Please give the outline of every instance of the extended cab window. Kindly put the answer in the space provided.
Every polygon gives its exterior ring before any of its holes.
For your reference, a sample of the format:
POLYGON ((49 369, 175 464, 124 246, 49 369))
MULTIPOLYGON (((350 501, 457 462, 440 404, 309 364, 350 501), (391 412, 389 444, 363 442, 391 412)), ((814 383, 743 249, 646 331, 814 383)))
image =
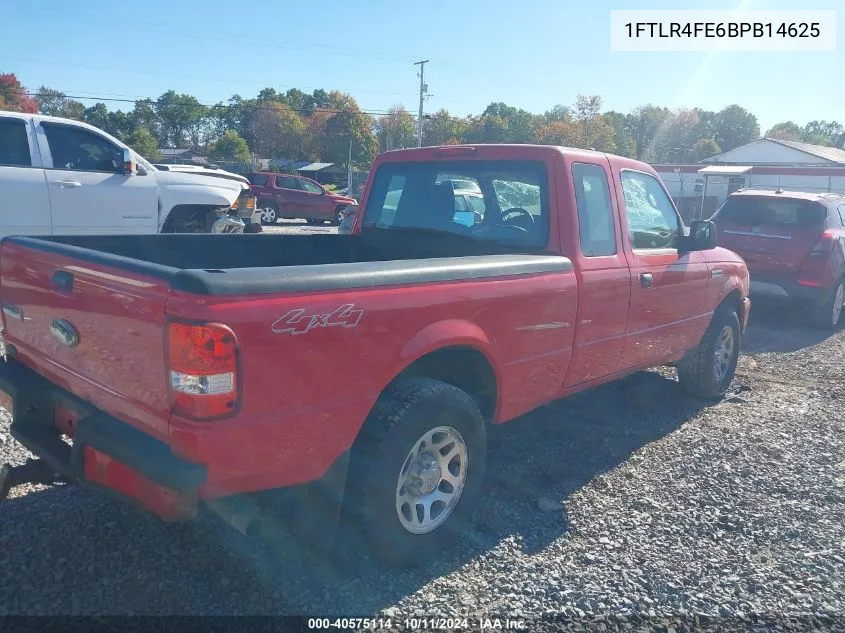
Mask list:
POLYGON ((122 170, 122 149, 97 134, 81 128, 73 126, 48 123, 42 123, 52 157, 53 168, 71 170, 115 173, 122 170))
POLYGON ((275 186, 278 188, 283 188, 287 189, 300 190, 299 180, 290 176, 275 176, 275 186))
POLYGON ((612 255, 616 253, 616 246, 613 214, 610 199, 609 185, 605 171, 601 166, 577 163, 572 165, 572 173, 575 191, 579 222, 580 244, 582 252, 587 257, 612 255))
POLYGON ((620 173, 627 215, 629 235, 633 249, 652 249, 675 248, 677 238, 680 233, 680 221, 672 203, 657 179, 646 173, 624 170, 620 173))
POLYGON ((477 239, 534 248, 545 248, 548 238, 549 213, 546 169, 544 163, 533 161, 433 161, 433 162, 385 163, 376 171, 362 226, 391 229, 426 229, 460 234, 477 239))
POLYGON ((323 189, 316 185, 308 181, 300 180, 301 185, 303 190, 310 193, 319 194, 323 194, 323 189))
POLYGON ((15 118, 0 118, 0 166, 7 166, 28 167, 32 166, 26 126, 26 121, 15 118))

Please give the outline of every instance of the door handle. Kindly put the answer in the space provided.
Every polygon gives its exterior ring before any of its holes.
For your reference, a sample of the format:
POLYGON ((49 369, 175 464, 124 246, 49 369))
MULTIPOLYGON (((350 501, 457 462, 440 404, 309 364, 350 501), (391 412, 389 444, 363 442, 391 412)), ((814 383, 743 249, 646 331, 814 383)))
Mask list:
POLYGON ((73 293, 73 285, 74 277, 72 273, 60 270, 55 272, 52 278, 53 288, 60 293, 69 294, 73 293))
POLYGON ((54 184, 57 186, 64 188, 77 188, 81 187, 81 182, 75 181, 56 181, 54 184))
POLYGON ((641 273, 639 276, 642 287, 648 288, 653 286, 653 277, 651 273, 641 273))

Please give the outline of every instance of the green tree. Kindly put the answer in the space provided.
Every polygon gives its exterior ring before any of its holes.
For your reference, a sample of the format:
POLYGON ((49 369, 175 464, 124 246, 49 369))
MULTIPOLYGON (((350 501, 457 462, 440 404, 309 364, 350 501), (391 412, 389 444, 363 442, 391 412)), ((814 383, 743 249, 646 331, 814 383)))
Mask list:
POLYGON ((524 110, 513 107, 502 102, 490 103, 481 115, 472 119, 467 135, 467 141, 475 143, 531 143, 534 136, 534 129, 537 117, 524 110))
POLYGON ((648 104, 637 108, 628 117, 628 130, 636 148, 637 158, 648 162, 657 162, 656 157, 663 153, 667 145, 665 131, 667 122, 670 118, 671 114, 668 109, 659 107, 652 104, 648 104))
POLYGON ((389 108, 389 114, 378 118, 375 123, 375 132, 378 138, 380 151, 412 147, 416 146, 416 122, 413 116, 403 106, 399 105, 389 108))
POLYGON ((691 155, 692 160, 696 162, 716 155, 722 152, 721 148, 713 138, 701 138, 693 145, 691 155))
POLYGON ((469 130, 470 124, 467 120, 454 117, 444 108, 430 115, 424 120, 423 143, 425 145, 433 146, 462 143, 469 130))
POLYGON ((326 121, 322 151, 322 155, 325 161, 346 165, 348 161, 349 145, 352 140, 352 164, 369 166, 378 152, 378 141, 373 131, 374 126, 372 118, 356 109, 350 109, 334 115, 326 121))
POLYGON ((636 147, 633 138, 630 133, 628 123, 628 117, 620 112, 610 111, 603 115, 613 130, 614 145, 616 146, 615 152, 619 155, 632 158, 636 157, 636 147))
POLYGON ((38 90, 35 98, 38 103, 40 113, 45 115, 61 117, 79 120, 83 120, 85 111, 85 106, 80 102, 69 98, 62 92, 52 89, 42 85, 38 90))
POLYGON ((601 107, 601 96, 588 96, 578 94, 573 110, 574 119, 583 132, 580 143, 580 147, 585 147, 595 146, 596 142, 593 138, 601 107))
POLYGON ((288 106, 282 103, 273 101, 263 103, 253 116, 250 126, 250 134, 254 140, 253 149, 264 156, 300 159, 305 156, 305 133, 306 127, 301 117, 288 106))
POLYGON ((791 121, 786 121, 774 125, 763 135, 767 138, 772 138, 781 140, 798 141, 802 141, 805 136, 805 131, 802 127, 791 121))
POLYGON ((158 161, 161 157, 157 141, 145 127, 137 127, 127 135, 125 140, 126 144, 146 159, 152 162, 158 161))
POLYGON ((714 138, 724 152, 759 139, 760 135, 760 128, 756 117, 738 105, 734 104, 727 107, 717 113, 714 138))
POLYGON ((227 130, 221 135, 219 139, 210 146, 209 156, 216 159, 248 163, 252 160, 249 148, 246 141, 233 130, 227 130))
POLYGON ((198 151, 203 140, 203 134, 209 121, 209 109, 203 105, 193 96, 185 94, 179 94, 171 89, 160 96, 155 102, 153 106, 160 127, 157 131, 159 144, 172 147, 183 147, 187 145, 198 151))

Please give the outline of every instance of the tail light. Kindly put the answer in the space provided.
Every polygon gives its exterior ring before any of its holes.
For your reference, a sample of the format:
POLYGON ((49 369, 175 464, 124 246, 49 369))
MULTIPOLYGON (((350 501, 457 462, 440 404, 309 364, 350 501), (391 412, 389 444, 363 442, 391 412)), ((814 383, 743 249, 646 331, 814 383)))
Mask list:
POLYGON ((811 256, 820 256, 828 254, 833 248, 835 244, 835 236, 833 232, 827 229, 821 236, 819 240, 812 249, 810 253, 811 256))
POLYGON ((234 413, 239 406, 239 376, 238 345, 235 335, 228 327, 218 324, 189 324, 172 322, 168 324, 167 339, 167 357, 171 406, 174 413, 198 420, 206 420, 225 417, 234 413))

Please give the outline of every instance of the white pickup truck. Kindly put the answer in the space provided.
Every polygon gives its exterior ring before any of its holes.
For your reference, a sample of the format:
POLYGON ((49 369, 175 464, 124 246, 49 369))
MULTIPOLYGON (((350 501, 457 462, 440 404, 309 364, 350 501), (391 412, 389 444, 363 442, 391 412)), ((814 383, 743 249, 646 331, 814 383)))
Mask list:
POLYGON ((97 128, 79 121, 46 116, 0 111, 0 235, 41 235, 248 232, 261 232, 260 217, 246 177, 222 170, 189 166, 154 166, 120 141, 97 128))

